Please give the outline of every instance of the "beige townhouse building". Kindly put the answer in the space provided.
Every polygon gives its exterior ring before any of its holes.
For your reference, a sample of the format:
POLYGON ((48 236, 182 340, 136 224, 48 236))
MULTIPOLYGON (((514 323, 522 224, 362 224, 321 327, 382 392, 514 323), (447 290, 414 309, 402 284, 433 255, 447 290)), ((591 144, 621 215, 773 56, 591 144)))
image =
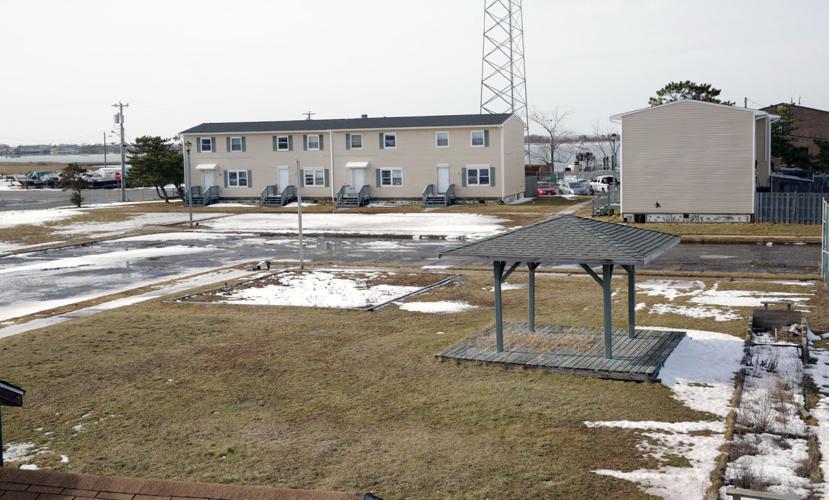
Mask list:
POLYGON ((336 202, 342 206, 362 205, 372 200, 427 202, 434 204, 449 204, 453 202, 506 201, 522 197, 524 191, 523 138, 524 125, 518 116, 510 114, 475 114, 434 116, 384 117, 257 122, 204 123, 183 131, 181 135, 189 148, 189 160, 195 203, 207 204, 217 200, 253 200, 266 204, 287 203, 300 189, 303 198, 320 202, 336 202))

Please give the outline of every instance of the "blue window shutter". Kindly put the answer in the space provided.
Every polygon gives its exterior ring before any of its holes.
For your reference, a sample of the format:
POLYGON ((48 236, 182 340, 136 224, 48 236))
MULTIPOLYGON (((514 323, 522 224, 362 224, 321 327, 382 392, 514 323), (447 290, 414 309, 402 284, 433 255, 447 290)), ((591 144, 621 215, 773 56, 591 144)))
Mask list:
POLYGON ((329 187, 329 169, 324 169, 324 187, 329 187))
POLYGON ((229 171, 225 170, 224 173, 224 187, 227 188, 229 184, 229 171))
MULTIPOLYGON (((382 185, 382 177, 380 168, 375 170, 376 174, 376 187, 380 188, 382 185)), ((355 188, 357 188, 356 185, 355 188)))
POLYGON ((308 147, 308 137, 307 135, 303 135, 303 150, 306 151, 307 151, 308 147))
POLYGON ((305 186, 305 180, 304 169, 300 169, 300 186, 303 187, 305 186))
POLYGON ((242 152, 246 152, 246 137, 244 136, 241 137, 242 148, 242 152))
POLYGON ((229 152, 231 151, 230 139, 229 135, 227 138, 226 136, 226 151, 229 152))
POLYGON ((496 185, 495 172, 495 167, 490 167, 489 172, 489 176, 490 186, 493 187, 496 185))
POLYGON ((485 147, 489 147, 490 145, 490 137, 489 130, 484 130, 484 145, 485 147))
POLYGON ((384 133, 380 132, 379 135, 379 147, 382 151, 384 148, 384 133))
POLYGON ((251 170, 247 170, 247 187, 253 187, 252 176, 252 172, 251 170))
POLYGON ((272 147, 273 151, 277 151, 278 149, 278 141, 277 136, 272 136, 272 147))
POLYGON ((288 137, 288 147, 289 151, 293 151, 293 137, 294 136, 290 135, 288 137))
POLYGON ((462 168, 461 171, 462 182, 462 186, 465 187, 467 186, 467 170, 466 168, 462 168))
POLYGON ((196 137, 197 145, 197 152, 202 152, 202 148, 201 139, 200 137, 196 137))
POLYGON ((323 134, 319 134, 319 149, 320 151, 324 150, 324 142, 323 134))
POLYGON ((216 138, 217 137, 211 137, 211 152, 215 153, 216 151, 217 153, 217 148, 216 143, 217 145, 216 138))
POLYGON ((349 150, 351 149, 351 135, 350 133, 346 133, 345 137, 346 143, 346 149, 349 150))

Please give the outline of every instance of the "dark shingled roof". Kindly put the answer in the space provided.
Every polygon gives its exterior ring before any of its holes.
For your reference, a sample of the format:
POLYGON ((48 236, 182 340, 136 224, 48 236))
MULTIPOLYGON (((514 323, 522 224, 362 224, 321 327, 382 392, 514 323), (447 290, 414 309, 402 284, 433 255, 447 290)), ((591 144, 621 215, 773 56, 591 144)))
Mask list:
POLYGON ((185 134, 257 133, 339 130, 394 129, 428 127, 491 126, 502 125, 512 114, 469 114, 464 115, 415 116, 401 117, 378 117, 343 119, 323 119, 280 121, 203 123, 180 133, 185 134))
POLYGON ((680 237, 666 233, 632 227, 622 224, 605 222, 569 215, 558 215, 544 221, 468 244, 443 252, 439 256, 471 256, 506 261, 536 262, 548 264, 645 264, 679 243, 680 237))

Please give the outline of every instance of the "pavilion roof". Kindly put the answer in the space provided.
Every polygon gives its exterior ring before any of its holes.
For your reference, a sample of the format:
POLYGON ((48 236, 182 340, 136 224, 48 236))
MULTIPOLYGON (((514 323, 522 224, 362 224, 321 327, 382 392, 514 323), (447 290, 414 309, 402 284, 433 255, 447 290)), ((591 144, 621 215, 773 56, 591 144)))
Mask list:
POLYGON ((680 237, 668 233, 638 228, 623 224, 607 222, 570 215, 558 215, 540 222, 457 247, 441 253, 439 256, 464 256, 486 258, 495 261, 509 261, 536 262, 546 264, 604 264, 637 265, 646 264, 679 243, 680 237))

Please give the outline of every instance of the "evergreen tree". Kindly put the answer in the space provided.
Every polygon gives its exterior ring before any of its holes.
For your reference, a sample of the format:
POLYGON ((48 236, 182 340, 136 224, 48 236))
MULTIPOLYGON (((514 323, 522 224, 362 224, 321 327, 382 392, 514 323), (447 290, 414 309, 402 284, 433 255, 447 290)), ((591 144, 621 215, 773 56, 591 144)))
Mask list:
POLYGON ((72 193, 70 200, 75 206, 80 207, 83 201, 81 190, 87 187, 87 183, 83 176, 86 170, 82 168, 76 163, 71 163, 61 170, 59 177, 59 184, 63 190, 70 190, 72 193))
POLYGON ((719 97, 721 90, 713 87, 707 83, 700 84, 687 80, 683 82, 670 82, 656 92, 656 96, 649 98, 649 106, 656 106, 670 102, 687 99, 723 104, 733 106, 734 102, 721 100, 719 97))
POLYGON ((129 175, 129 184, 135 186, 154 186, 158 195, 169 203, 169 197, 165 186, 174 185, 178 196, 183 197, 183 178, 182 155, 174 149, 172 140, 156 136, 143 136, 136 139, 133 146, 133 150, 129 157, 129 162, 132 166, 129 175))

